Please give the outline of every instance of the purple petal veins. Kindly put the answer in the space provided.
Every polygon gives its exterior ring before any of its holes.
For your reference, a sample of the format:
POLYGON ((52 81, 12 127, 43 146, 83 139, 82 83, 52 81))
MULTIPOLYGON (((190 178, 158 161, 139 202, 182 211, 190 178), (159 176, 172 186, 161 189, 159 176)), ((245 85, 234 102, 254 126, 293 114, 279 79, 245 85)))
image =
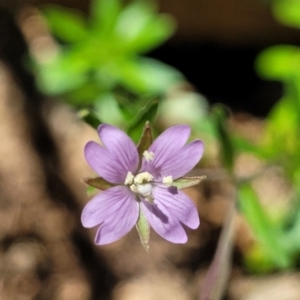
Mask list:
POLYGON ((138 153, 136 147, 130 138, 121 130, 113 126, 107 124, 99 125, 98 132, 104 147, 94 142, 88 142, 85 148, 85 158, 93 170, 107 181, 117 184, 123 184, 127 175, 128 171, 135 172, 139 162, 138 153))
POLYGON ((192 229, 196 229, 200 223, 197 209, 193 201, 184 193, 179 190, 177 194, 168 192, 168 189, 157 187, 155 187, 152 194, 157 203, 159 207, 163 207, 173 216, 180 222, 192 229))
POLYGON ((179 222, 177 218, 170 214, 168 210, 163 206, 159 203, 156 205, 152 205, 146 202, 147 201, 142 201, 141 204, 142 210, 148 221, 150 225, 160 236, 169 241, 175 243, 187 243, 187 236, 183 228, 179 222), (163 217, 160 216, 163 215, 163 217))
POLYGON ((155 140, 149 148, 148 151, 154 153, 154 157, 150 162, 143 159, 142 163, 141 172, 146 171, 154 173, 163 165, 174 155, 184 146, 187 141, 190 134, 190 127, 185 125, 177 125, 170 128, 166 130, 159 136, 155 140))
POLYGON ((138 204, 134 196, 127 187, 121 186, 116 186, 100 193, 87 203, 82 212, 81 219, 83 226, 88 228, 100 225, 97 235, 95 240, 96 244, 105 244, 110 243, 119 239, 130 231, 136 223, 137 221, 139 211, 138 204))
POLYGON ((135 172, 138 166, 139 162, 139 158, 136 146, 127 134, 118 128, 107 124, 103 124, 98 127, 98 132, 100 139, 104 145, 115 158, 123 168, 125 171, 135 172))
MULTIPOLYGON (((162 178, 171 174, 173 179, 177 179, 185 175, 194 168, 202 156, 204 149, 203 143, 199 140, 195 140, 181 149, 175 154, 167 160, 164 164, 160 166, 160 174, 162 178)), ((152 168, 156 168, 155 164, 152 168)))
POLYGON ((137 170, 139 163, 139 158, 137 148, 127 134, 114 126, 104 124, 99 126, 98 132, 102 145, 92 142, 88 142, 85 148, 85 157, 90 166, 102 177, 116 186, 100 193, 87 203, 82 212, 81 220, 84 227, 89 227, 99 226, 95 239, 95 243, 101 245, 113 242, 119 239, 129 232, 137 222, 140 207, 152 228, 163 238, 174 243, 185 243, 188 239, 183 224, 193 229, 197 228, 200 223, 197 208, 190 198, 171 184, 173 180, 178 179, 194 168, 203 154, 204 146, 200 140, 196 140, 186 145, 190 132, 190 126, 180 125, 169 128, 158 137, 144 154, 141 169, 137 170))

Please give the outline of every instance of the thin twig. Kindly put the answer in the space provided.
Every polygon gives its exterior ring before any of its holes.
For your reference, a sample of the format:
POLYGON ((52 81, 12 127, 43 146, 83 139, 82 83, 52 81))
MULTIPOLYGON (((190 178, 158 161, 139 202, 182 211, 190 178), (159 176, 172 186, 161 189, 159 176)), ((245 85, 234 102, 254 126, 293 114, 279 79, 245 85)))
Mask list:
POLYGON ((230 274, 231 264, 231 257, 233 245, 234 231, 234 218, 236 210, 236 199, 230 202, 227 213, 217 247, 213 260, 207 272, 206 276, 202 285, 201 291, 199 299, 202 300, 219 300, 223 295, 230 274))

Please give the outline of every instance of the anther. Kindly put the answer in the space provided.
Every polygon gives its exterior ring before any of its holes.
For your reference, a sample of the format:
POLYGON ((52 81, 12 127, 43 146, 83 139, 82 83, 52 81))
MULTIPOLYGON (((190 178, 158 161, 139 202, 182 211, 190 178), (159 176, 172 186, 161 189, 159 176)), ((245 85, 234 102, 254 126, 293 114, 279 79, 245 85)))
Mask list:
POLYGON ((147 151, 147 150, 143 152, 143 155, 146 161, 149 162, 152 160, 153 160, 154 156, 154 153, 150 151, 147 151))
POLYGON ((140 173, 135 176, 133 180, 135 184, 141 184, 149 182, 153 180, 153 176, 150 173, 146 172, 142 172, 144 173, 140 173))
POLYGON ((167 186, 171 186, 173 182, 173 178, 171 174, 170 176, 167 176, 163 177, 162 181, 164 185, 165 184, 167 186))
POLYGON ((127 185, 128 185, 132 184, 134 179, 134 175, 129 171, 126 176, 124 184, 127 185))

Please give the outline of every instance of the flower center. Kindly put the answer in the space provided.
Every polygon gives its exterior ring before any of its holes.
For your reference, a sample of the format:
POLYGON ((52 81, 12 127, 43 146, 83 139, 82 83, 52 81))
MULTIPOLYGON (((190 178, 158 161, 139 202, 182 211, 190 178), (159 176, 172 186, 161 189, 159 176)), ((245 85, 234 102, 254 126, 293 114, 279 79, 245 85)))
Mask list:
POLYGON ((134 176, 131 172, 128 172, 125 180, 124 184, 129 186, 132 192, 142 197, 147 201, 153 203, 152 189, 154 185, 154 184, 159 185, 162 183, 164 186, 168 187, 172 186, 173 180, 172 176, 166 176, 162 178, 162 182, 160 183, 156 182, 153 182, 154 177, 148 172, 143 172, 138 174, 134 176))
POLYGON ((132 184, 130 187, 132 191, 141 195, 144 197, 148 197, 151 196, 152 188, 152 184, 148 183, 144 184, 137 184, 139 185, 132 184))
POLYGON ((154 178, 151 174, 147 172, 143 172, 138 174, 135 176, 130 172, 128 172, 124 183, 125 185, 129 185, 131 190, 132 191, 146 199, 148 201, 152 201, 152 182, 154 178))

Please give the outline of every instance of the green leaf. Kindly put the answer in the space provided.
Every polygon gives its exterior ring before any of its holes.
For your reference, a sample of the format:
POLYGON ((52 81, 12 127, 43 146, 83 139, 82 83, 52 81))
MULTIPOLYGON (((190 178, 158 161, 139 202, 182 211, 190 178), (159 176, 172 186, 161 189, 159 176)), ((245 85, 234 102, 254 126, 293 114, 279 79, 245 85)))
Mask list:
POLYGON ((234 150, 233 144, 229 133, 227 128, 226 121, 226 116, 224 108, 222 105, 214 105, 212 112, 212 117, 213 119, 216 132, 220 146, 220 155, 223 163, 226 168, 231 172, 233 168, 235 151, 234 150))
POLYGON ((87 78, 87 80, 81 84, 71 90, 68 91, 68 93, 65 98, 65 101, 70 104, 80 109, 83 107, 88 107, 92 105, 96 102, 99 97, 99 95, 103 94, 105 92, 101 86, 96 81, 91 78, 87 78))
POLYGON ((139 93, 145 93, 158 94, 166 92, 170 87, 175 85, 182 81, 184 77, 175 69, 171 67, 156 60, 148 58, 134 58, 121 62, 119 66, 120 78, 121 83, 125 85, 129 89, 139 93))
POLYGON ((95 109, 94 112, 99 120, 104 123, 109 123, 119 127, 123 127, 124 126, 123 121, 124 121, 119 107, 116 99, 115 98, 114 94, 110 93, 102 93, 97 99, 94 104, 95 109))
POLYGON ((114 185, 110 183, 104 179, 100 177, 97 177, 93 178, 85 178, 84 177, 83 182, 90 186, 94 187, 101 190, 105 190, 110 188, 114 186, 114 185))
POLYGON ((299 73, 300 63, 300 51, 299 47, 286 45, 276 46, 270 47, 260 53, 257 58, 255 62, 255 66, 258 73, 264 78, 274 80, 285 81, 291 78, 292 74, 299 73))
POLYGON ((66 93, 72 90, 85 83, 86 79, 85 74, 81 73, 75 73, 71 70, 63 69, 62 65, 56 64, 57 63, 45 66, 43 66, 39 71, 39 75, 37 83, 40 89, 45 93, 51 95, 58 95, 66 93))
POLYGON ((56 5, 51 5, 44 7, 43 12, 46 18, 48 24, 53 34, 64 42, 73 43, 79 42, 85 39, 88 35, 88 31, 87 27, 86 22, 82 16, 81 16, 79 11, 64 8, 60 6, 56 5))
POLYGON ((271 259, 275 267, 284 268, 291 266, 291 259, 282 242, 282 232, 272 223, 267 215, 263 209, 255 192, 249 183, 245 183, 239 186, 239 203, 241 210, 250 224, 258 240, 264 248, 268 256, 268 259, 271 259))
POLYGON ((244 258, 244 263, 248 271, 255 274, 255 275, 262 274, 268 274, 272 272, 274 272, 275 268, 274 263, 272 259, 269 255, 265 248, 261 244, 257 243, 253 245, 247 249, 247 250, 246 254, 244 258))
POLYGON ((129 126, 127 131, 131 138, 135 141, 137 141, 139 137, 143 127, 146 122, 154 120, 155 117, 157 112, 158 106, 158 101, 155 99, 148 101, 148 103, 141 109, 136 118, 129 126))
POLYGON ((288 249, 293 255, 294 253, 296 257, 299 257, 300 247, 300 238, 299 240, 300 232, 300 188, 299 182, 300 178, 300 169, 298 169, 297 172, 299 174, 295 175, 298 177, 295 181, 296 186, 294 190, 293 208, 286 217, 285 224, 285 234, 283 238, 286 249, 288 249))
POLYGON ((295 107, 291 98, 285 96, 282 100, 277 103, 269 114, 267 120, 267 124, 264 136, 264 142, 265 150, 269 152, 272 156, 281 155, 285 156, 289 153, 299 152, 298 148, 299 144, 299 127, 294 125, 299 123, 299 111, 295 107))
POLYGON ((234 146, 235 151, 241 153, 250 153, 260 158, 264 159, 268 158, 268 153, 265 148, 265 145, 257 144, 254 143, 245 139, 244 137, 236 135, 232 136, 232 142, 234 146))
POLYGON ((100 121, 96 114, 92 111, 88 109, 82 109, 78 111, 77 115, 83 120, 94 128, 97 128, 99 126, 100 122, 100 121))
POLYGON ((120 16, 116 25, 116 35, 122 40, 126 50, 134 53, 138 53, 148 51, 161 44, 173 34, 175 27, 174 20, 169 16, 157 13, 153 4, 148 2, 141 1, 137 1, 131 3, 125 7, 120 16))
POLYGON ((178 189, 182 189, 197 185, 201 182, 207 178, 207 176, 194 176, 192 177, 182 177, 174 181, 173 180, 172 186, 174 186, 178 188, 178 189))
POLYGON ((136 226, 137 231, 140 238, 140 240, 144 248, 148 253, 150 249, 150 226, 147 220, 142 211, 140 205, 139 207, 139 215, 138 220, 136 226))
POLYGON ((106 35, 106 36, 113 31, 114 28, 117 20, 122 9, 121 0, 93 0, 91 4, 91 16, 93 24, 93 25, 96 29, 94 33, 100 33, 106 35))
POLYGON ((114 90, 114 94, 121 112, 125 122, 128 123, 132 122, 133 119, 137 116, 137 112, 145 105, 145 99, 136 94, 129 91, 129 90, 122 86, 117 86, 114 90))
POLYGON ((297 0, 275 0, 277 1, 273 1, 272 6, 273 12, 276 18, 281 22, 286 25, 291 26, 298 28, 300 28, 300 2, 297 0))
POLYGON ((73 47, 67 50, 61 48, 55 57, 54 56, 46 62, 42 64, 36 66, 38 73, 38 81, 39 85, 43 92, 47 94, 53 95, 57 95, 65 93, 73 90, 78 88, 82 85, 86 83, 88 79, 88 71, 89 71, 91 62, 81 55, 80 49, 77 47, 73 47))

